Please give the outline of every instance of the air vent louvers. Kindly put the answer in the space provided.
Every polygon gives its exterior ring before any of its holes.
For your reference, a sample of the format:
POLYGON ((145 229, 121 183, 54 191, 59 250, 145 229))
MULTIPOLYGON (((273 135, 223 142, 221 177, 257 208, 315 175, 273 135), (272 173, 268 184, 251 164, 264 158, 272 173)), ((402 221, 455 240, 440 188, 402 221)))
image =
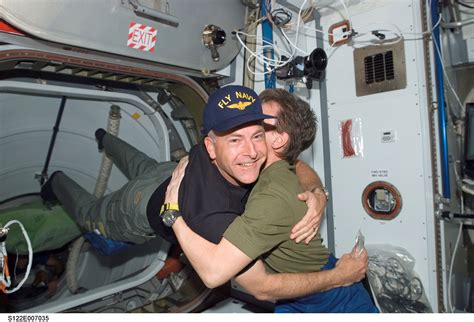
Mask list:
POLYGON ((403 39, 397 42, 389 45, 370 46, 354 49, 354 60, 356 83, 356 95, 361 96, 400 89, 406 87, 406 72, 404 46, 403 39))

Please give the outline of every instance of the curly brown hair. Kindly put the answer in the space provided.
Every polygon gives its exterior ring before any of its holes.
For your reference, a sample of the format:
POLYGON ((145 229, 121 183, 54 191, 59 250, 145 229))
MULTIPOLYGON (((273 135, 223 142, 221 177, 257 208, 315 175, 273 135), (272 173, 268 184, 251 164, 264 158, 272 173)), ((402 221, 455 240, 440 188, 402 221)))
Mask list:
POLYGON ((291 163, 295 162, 300 154, 302 152, 311 146, 315 138, 317 127, 317 118, 307 102, 283 89, 265 89, 259 96, 261 100, 262 104, 268 102, 276 102, 280 107, 280 111, 277 117, 276 130, 279 133, 286 132, 289 136, 289 141, 280 156, 291 163))

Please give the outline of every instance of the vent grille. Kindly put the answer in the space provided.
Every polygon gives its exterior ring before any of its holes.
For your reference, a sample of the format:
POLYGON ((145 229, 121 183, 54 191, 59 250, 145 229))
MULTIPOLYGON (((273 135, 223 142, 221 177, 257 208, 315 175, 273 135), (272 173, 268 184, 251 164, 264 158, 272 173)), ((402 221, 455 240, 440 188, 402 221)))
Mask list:
POLYGON ((372 84, 375 82, 382 82, 388 80, 393 80, 395 75, 394 70, 393 51, 388 51, 388 52, 376 54, 371 56, 365 57, 364 61, 365 75, 365 84, 372 84))
POLYGON ((369 95, 406 88, 406 69, 404 43, 403 38, 398 41, 387 45, 368 46, 354 49, 354 65, 356 88, 356 96, 362 96, 369 95))

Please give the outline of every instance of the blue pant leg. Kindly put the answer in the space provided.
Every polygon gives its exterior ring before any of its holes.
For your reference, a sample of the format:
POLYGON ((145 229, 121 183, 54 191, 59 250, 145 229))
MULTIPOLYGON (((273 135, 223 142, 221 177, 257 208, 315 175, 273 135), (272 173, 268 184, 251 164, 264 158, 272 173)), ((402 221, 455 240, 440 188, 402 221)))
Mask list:
MULTIPOLYGON (((342 287, 334 288, 330 290, 294 299, 276 302, 275 313, 362 313, 379 313, 378 309, 374 306, 368 292, 360 282, 347 287, 342 287)), ((337 259, 331 254, 326 265, 321 270, 326 270, 334 268, 337 259)))

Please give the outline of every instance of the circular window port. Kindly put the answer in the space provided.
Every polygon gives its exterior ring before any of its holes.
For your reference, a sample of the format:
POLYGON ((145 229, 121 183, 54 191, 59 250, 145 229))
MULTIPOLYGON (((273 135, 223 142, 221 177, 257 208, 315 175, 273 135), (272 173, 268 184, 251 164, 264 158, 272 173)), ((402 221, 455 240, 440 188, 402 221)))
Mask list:
POLYGON ((397 188, 388 182, 382 181, 378 181, 370 184, 364 189, 362 196, 362 203, 365 210, 372 218, 380 220, 391 220, 397 216, 400 212, 402 207, 402 198, 397 188))

